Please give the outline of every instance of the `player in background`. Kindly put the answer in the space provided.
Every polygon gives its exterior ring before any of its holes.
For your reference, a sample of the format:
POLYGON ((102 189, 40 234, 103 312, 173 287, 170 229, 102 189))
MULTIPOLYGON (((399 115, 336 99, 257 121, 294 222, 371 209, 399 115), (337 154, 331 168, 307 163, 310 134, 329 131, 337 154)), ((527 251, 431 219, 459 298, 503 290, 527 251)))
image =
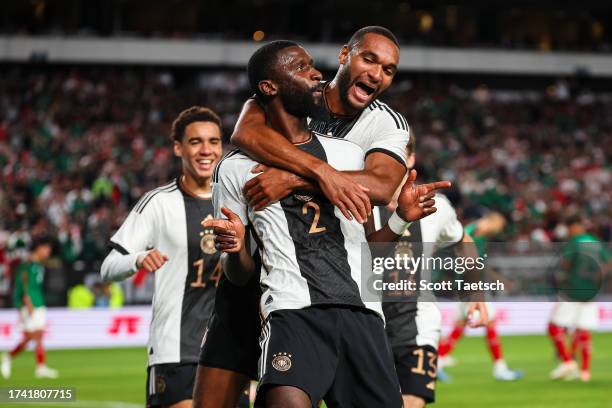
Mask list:
MULTIPOLYGON (((388 296, 383 306, 386 322, 386 330, 392 350, 405 408, 420 408, 435 401, 435 388, 437 376, 437 349, 441 327, 441 313, 435 300, 408 301, 408 299, 394 302, 392 296, 388 296)), ((454 208, 443 194, 436 194, 435 198, 437 211, 429 216, 414 222, 406 229, 396 248, 396 254, 405 253, 414 258, 429 257, 438 249, 453 247, 463 255, 473 243, 471 237, 465 233, 462 224, 458 221, 454 208)), ((481 302, 470 302, 469 316, 476 310, 480 315, 479 319, 469 322, 469 326, 476 327, 488 324, 487 310, 481 302)), ((406 270, 391 272, 392 280, 399 281, 406 279, 413 279, 417 282, 431 272, 420 269, 412 275, 406 270)), ((385 223, 398 206, 399 188, 387 208, 380 208, 380 223, 385 223)), ((411 170, 415 164, 415 137, 411 131, 407 152, 407 165, 411 170)))
POLYGON ((191 407, 193 387, 200 346, 208 318, 214 302, 216 284, 222 275, 219 253, 214 247, 212 231, 202 228, 201 221, 213 214, 211 198, 211 175, 222 154, 221 120, 211 109, 195 106, 181 112, 172 125, 173 154, 181 159, 181 174, 174 180, 145 194, 137 203, 119 229, 110 239, 111 251, 102 264, 101 272, 103 279, 114 281, 127 279, 141 268, 154 273, 155 284, 148 346, 147 393, 147 405, 151 407, 191 407))
MULTIPOLYGON (((219 163, 213 187, 213 198, 218 217, 229 217, 205 222, 206 226, 215 226, 217 248, 231 253, 227 258, 225 273, 233 280, 244 280, 243 274, 253 269, 244 240, 246 224, 254 229, 263 263, 261 285, 264 290, 260 305, 266 322, 262 334, 261 381, 256 404, 272 406, 312 407, 324 398, 328 406, 402 406, 392 361, 387 345, 379 302, 363 302, 359 294, 361 245, 365 240, 364 228, 354 220, 348 220, 322 194, 305 189, 259 211, 248 204, 242 190, 253 174, 254 160, 237 150, 219 163)), ((267 110, 270 124, 298 146, 341 170, 358 170, 363 164, 363 153, 358 146, 347 141, 322 136, 306 128, 305 115, 312 111, 315 96, 320 96, 319 75, 307 53, 294 42, 280 41, 264 45, 250 58, 249 78, 267 110)), ((403 220, 415 220, 433 212, 433 189, 449 186, 445 181, 417 187, 412 186, 416 173, 412 172, 402 191, 403 202, 410 204, 396 215, 403 220)), ((390 223, 374 234, 377 240, 398 239, 394 224, 390 223)), ((407 224, 402 220, 402 232, 407 224)))
MULTIPOLYGON (((505 381, 513 381, 522 378, 523 374, 519 371, 510 369, 503 357, 501 341, 496 327, 495 316, 495 310, 492 304, 487 301, 488 317, 489 321, 486 327, 486 340, 493 362, 493 376, 496 380, 505 381)), ((485 256, 488 240, 502 232, 506 225, 506 220, 500 213, 494 212, 489 212, 484 216, 465 227, 465 233, 471 236, 475 245, 479 256, 485 256)), ((454 362, 450 355, 458 341, 464 333, 466 325, 468 321, 468 311, 469 305, 461 302, 458 306, 458 317, 449 336, 441 341, 438 351, 439 353, 439 365, 442 370, 444 367, 451 366, 454 362)))
POLYGON ((560 287, 569 289, 563 291, 564 296, 569 300, 560 302, 554 308, 548 327, 548 332, 561 362, 550 374, 551 379, 562 379, 573 380, 578 378, 582 381, 587 382, 591 379, 590 367, 592 350, 591 339, 591 331, 596 330, 599 323, 598 306, 592 299, 596 295, 605 275, 610 269, 610 255, 598 239, 586 231, 580 215, 576 214, 568 218, 569 240, 563 250, 563 256, 560 267, 564 276, 563 282, 560 287), (566 331, 573 332, 573 353, 569 351, 566 344, 566 331), (574 358, 574 352, 579 352, 582 360, 579 368, 574 358))
POLYGON ((19 317, 23 332, 23 338, 11 351, 2 355, 1 372, 5 379, 9 378, 11 374, 12 359, 24 350, 30 341, 34 341, 36 361, 35 378, 58 378, 58 372, 46 366, 45 359, 45 350, 43 344, 43 336, 46 323, 46 313, 43 284, 44 278, 44 263, 52 254, 52 241, 46 237, 40 237, 33 240, 30 253, 27 261, 19 265, 14 276, 15 283, 13 304, 19 311, 19 317))
MULTIPOLYGON (((293 145, 281 134, 268 126, 268 119, 262 107, 253 98, 246 102, 232 136, 232 142, 249 155, 268 165, 259 165, 252 170, 259 175, 250 179, 245 186, 245 194, 252 207, 258 210, 278 201, 297 190, 306 188, 319 189, 346 217, 365 222, 370 212, 370 196, 374 204, 388 204, 405 174, 405 148, 408 141, 408 125, 403 116, 375 99, 390 86, 399 62, 399 46, 394 34, 382 27, 364 27, 356 32, 339 53, 340 66, 334 80, 327 84, 318 107, 312 114, 319 119, 310 122, 319 131, 326 135, 338 137, 357 143, 366 154, 364 172, 340 172, 321 159, 293 145)), ((241 391, 249 377, 253 378, 259 355, 258 334, 247 334, 259 319, 256 315, 253 320, 242 312, 257 306, 257 300, 253 303, 253 290, 245 290, 225 281, 219 287, 214 315, 209 326, 198 369, 198 388, 202 395, 216 395, 219 399, 203 399, 198 407, 232 407, 233 396, 241 391)), ((258 284, 258 279, 254 279, 250 286, 258 284)))

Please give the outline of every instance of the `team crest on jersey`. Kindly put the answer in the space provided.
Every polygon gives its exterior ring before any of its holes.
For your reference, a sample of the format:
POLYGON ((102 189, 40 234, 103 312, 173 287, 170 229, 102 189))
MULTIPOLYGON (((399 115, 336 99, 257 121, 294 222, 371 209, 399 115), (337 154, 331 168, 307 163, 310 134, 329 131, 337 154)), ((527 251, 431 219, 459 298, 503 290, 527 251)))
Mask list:
POLYGON ((298 200, 304 202, 308 202, 312 200, 313 198, 312 196, 308 195, 304 195, 294 194, 294 197, 298 200))
POLYGON ((292 355, 284 352, 273 354, 272 364, 273 368, 278 371, 283 372, 287 371, 291 368, 292 364, 291 359, 292 355))
MULTIPOLYGON (((203 232, 200 232, 201 239, 200 244, 201 249, 203 253, 210 255, 215 253, 216 251, 214 240, 214 233, 213 229, 206 228, 203 232)), ((205 221, 214 218, 210 214, 202 220, 205 221)))

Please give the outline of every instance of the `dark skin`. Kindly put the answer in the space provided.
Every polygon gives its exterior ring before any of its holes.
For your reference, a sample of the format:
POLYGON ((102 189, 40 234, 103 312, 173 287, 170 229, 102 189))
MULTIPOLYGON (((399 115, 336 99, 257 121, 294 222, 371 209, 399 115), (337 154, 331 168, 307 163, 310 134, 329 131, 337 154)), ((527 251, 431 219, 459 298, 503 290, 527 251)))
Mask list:
MULTIPOLYGON (((405 173, 405 167, 393 158, 383 153, 375 152, 367 156, 364 170, 356 172, 339 172, 321 160, 295 147, 280 133, 266 125, 266 113, 251 99, 245 103, 231 139, 233 143, 268 166, 257 168, 264 172, 245 185, 245 195, 254 209, 259 210, 297 190, 320 190, 349 220, 353 217, 363 224, 371 212, 371 205, 387 205, 405 173)), ((339 55, 340 68, 335 78, 325 89, 325 99, 332 114, 347 116, 357 115, 373 100, 389 87, 396 72, 399 59, 399 50, 392 41, 381 35, 369 33, 356 45, 350 49, 344 45, 339 55), (373 91, 365 100, 355 84, 363 84, 373 91), (348 89, 341 94, 340 77, 348 78, 348 89)))
MULTIPOLYGON (((297 117, 288 113, 278 95, 280 83, 290 82, 305 92, 315 87, 320 78, 320 73, 313 67, 310 57, 301 47, 288 47, 279 52, 275 69, 276 73, 283 81, 264 80, 259 83, 260 92, 268 97, 266 112, 270 125, 290 143, 300 143, 308 141, 312 137, 304 117, 297 117)), ((224 271, 230 280, 237 284, 248 281, 254 270, 254 264, 245 243, 245 227, 240 218, 226 207, 220 210, 227 219, 209 219, 203 222, 203 226, 214 230, 216 248, 228 254, 224 261, 224 271)), ((450 186, 450 182, 437 182, 415 187, 416 172, 412 171, 402 190, 399 200, 401 208, 397 213, 406 219, 418 219, 436 211, 433 198, 436 188, 444 188, 450 186)), ((300 388, 289 386, 274 386, 266 389, 266 407, 311 407, 312 403, 308 395, 300 388)), ((400 238, 386 226, 371 238, 387 242, 400 238)))
POLYGON ((196 377, 194 386, 193 405, 194 408, 235 408, 238 402, 240 395, 249 382, 249 378, 242 374, 227 370, 199 365, 196 373, 196 377))

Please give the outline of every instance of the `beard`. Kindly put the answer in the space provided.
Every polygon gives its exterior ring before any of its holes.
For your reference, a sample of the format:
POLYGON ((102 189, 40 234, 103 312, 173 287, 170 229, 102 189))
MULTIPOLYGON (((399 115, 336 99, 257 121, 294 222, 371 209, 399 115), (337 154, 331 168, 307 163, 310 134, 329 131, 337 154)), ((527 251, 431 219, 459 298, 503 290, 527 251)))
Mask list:
POLYGON ((322 85, 318 85, 310 89, 302 89, 287 81, 286 81, 281 84, 279 95, 286 111, 292 115, 298 117, 304 117, 319 118, 324 116, 326 112, 322 99, 317 100, 312 93, 318 90, 322 90, 322 85))
POLYGON ((342 104, 347 108, 354 108, 350 102, 348 96, 348 92, 351 85, 350 81, 351 82, 349 74, 348 69, 343 69, 337 73, 336 80, 339 92, 339 96, 342 104))

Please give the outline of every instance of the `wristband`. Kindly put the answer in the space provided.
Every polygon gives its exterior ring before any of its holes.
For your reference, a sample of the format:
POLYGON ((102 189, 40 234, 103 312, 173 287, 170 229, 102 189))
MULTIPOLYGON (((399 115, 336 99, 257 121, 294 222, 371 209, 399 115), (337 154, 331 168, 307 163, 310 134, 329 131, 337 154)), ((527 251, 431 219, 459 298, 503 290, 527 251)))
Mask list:
POLYGON ((404 232, 413 222, 408 222, 404 220, 398 215, 396 211, 394 211, 387 223, 389 227, 395 234, 400 236, 404 234, 404 232))

